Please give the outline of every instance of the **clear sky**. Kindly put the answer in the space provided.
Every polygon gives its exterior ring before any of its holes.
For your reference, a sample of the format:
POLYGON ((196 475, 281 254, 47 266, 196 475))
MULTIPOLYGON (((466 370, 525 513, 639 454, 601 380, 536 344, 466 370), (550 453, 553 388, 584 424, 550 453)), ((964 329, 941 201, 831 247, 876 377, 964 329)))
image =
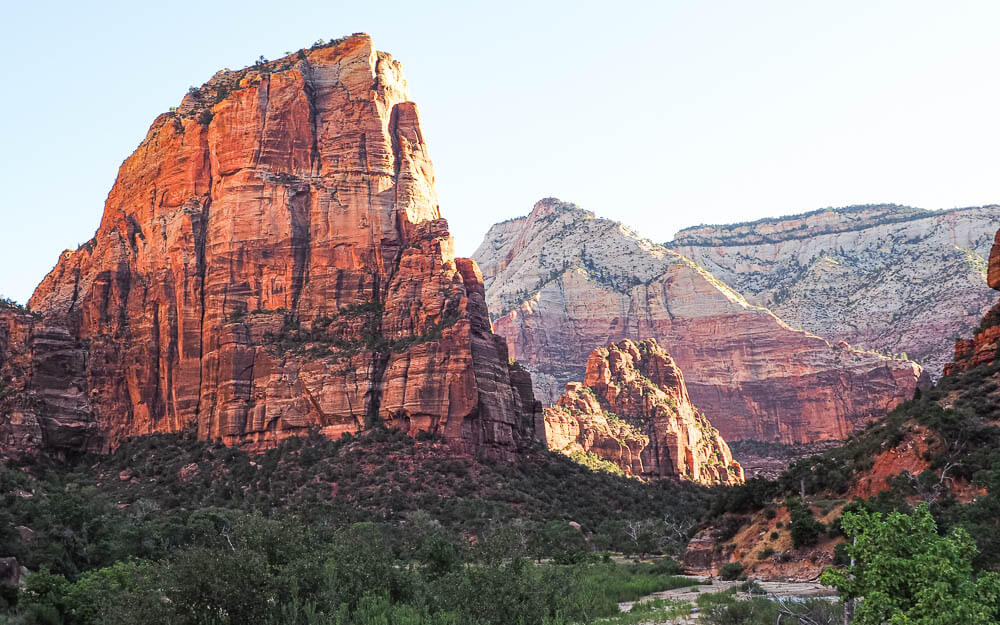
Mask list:
POLYGON ((0 56, 5 59, 0 97, 0 293, 24 302, 63 249, 75 247, 93 236, 120 162, 136 147, 156 115, 178 104, 190 85, 200 85, 221 67, 237 68, 324 40, 359 31, 371 33, 377 46, 402 61, 434 160, 443 216, 449 219, 460 254, 471 254, 492 222, 527 213, 537 199, 553 195, 619 220, 655 240, 669 240, 678 228, 703 223, 733 222, 848 204, 890 202, 933 208, 1000 203, 1000 3, 994 0, 931 2, 913 0, 576 2, 297 1, 56 2, 0 0, 0 56))

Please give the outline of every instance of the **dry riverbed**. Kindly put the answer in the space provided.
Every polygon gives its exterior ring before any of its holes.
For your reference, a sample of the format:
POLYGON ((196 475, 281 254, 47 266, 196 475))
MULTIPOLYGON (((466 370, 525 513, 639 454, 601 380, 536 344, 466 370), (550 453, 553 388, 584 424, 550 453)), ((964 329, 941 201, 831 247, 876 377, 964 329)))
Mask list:
MULTIPOLYGON (((704 576, 682 576, 691 579, 691 586, 653 593, 639 599, 638 603, 661 599, 678 602, 688 602, 693 607, 698 597, 703 594, 720 592, 742 585, 743 581, 725 581, 704 576)), ((813 582, 757 581, 760 588, 771 598, 802 600, 810 598, 836 598, 835 589, 813 582)), ((696 623, 697 614, 693 612, 690 616, 677 618, 669 621, 664 621, 662 625, 696 623)), ((636 602, 620 602, 619 607, 622 612, 629 612, 636 602)), ((743 599, 749 598, 745 593, 738 592, 737 597, 743 599)))

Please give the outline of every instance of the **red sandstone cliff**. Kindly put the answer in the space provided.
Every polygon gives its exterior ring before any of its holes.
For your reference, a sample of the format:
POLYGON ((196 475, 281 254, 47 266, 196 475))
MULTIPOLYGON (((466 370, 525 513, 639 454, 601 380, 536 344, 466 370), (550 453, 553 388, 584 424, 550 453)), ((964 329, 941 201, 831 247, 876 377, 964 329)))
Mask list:
POLYGON ((790 328, 767 309, 754 306, 702 268, 676 252, 647 240, 616 222, 600 218, 573 205, 550 199, 538 202, 529 216, 494 225, 475 255, 485 274, 496 331, 506 338, 513 357, 532 370, 540 399, 553 401, 567 381, 581 379, 590 351, 614 341, 653 337, 671 353, 683 371, 693 403, 706 412, 727 441, 746 439, 790 442, 843 439, 859 424, 880 417, 907 398, 926 378, 918 364, 892 359, 790 328))
POLYGON ((571 455, 580 452, 593 454, 620 467, 627 474, 650 478, 680 477, 705 484, 743 483, 743 469, 733 460, 729 447, 709 421, 691 405, 682 373, 669 355, 653 339, 637 342, 626 340, 593 350, 588 359, 584 384, 571 382, 555 405, 544 411, 545 440, 550 449, 571 455))
POLYGON ((63 327, 45 323, 39 316, 13 306, 0 305, 0 457, 34 453, 43 447, 62 449, 83 449, 96 434, 96 426, 90 412, 84 373, 86 356, 83 345, 63 327))
POLYGON ((223 71, 185 97, 177 110, 158 116, 138 149, 122 164, 95 238, 77 250, 65 252, 30 300, 31 308, 85 349, 82 395, 93 427, 78 447, 102 452, 126 437, 195 426, 199 436, 255 449, 314 427, 334 437, 384 420, 394 426, 440 433, 459 448, 509 457, 517 439, 531 435, 537 409, 526 374, 509 368, 505 342, 491 332, 481 275, 473 260, 455 258, 447 223, 440 217, 427 147, 398 62, 374 48, 368 35, 357 35, 236 72, 223 71))
MULTIPOLYGON (((976 333, 972 339, 960 339, 956 342, 953 362, 945 366, 945 375, 969 370, 978 366, 995 362, 1000 354, 1000 303, 997 303, 982 319, 976 333)), ((995 237, 989 258, 989 265, 987 275, 988 284, 992 289, 1000 290, 1000 230, 995 237)))

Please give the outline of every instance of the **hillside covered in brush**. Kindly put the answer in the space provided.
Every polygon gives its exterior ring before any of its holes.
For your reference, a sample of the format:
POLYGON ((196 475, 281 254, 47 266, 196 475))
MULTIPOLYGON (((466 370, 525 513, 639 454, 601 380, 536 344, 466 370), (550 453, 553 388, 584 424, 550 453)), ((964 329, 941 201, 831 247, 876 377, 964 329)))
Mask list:
POLYGON ((705 525, 688 548, 687 563, 695 569, 717 569, 728 562, 739 562, 746 570, 763 575, 783 577, 813 577, 827 564, 840 563, 838 546, 842 541, 839 520, 844 511, 859 508, 885 512, 896 510, 908 512, 921 503, 928 504, 942 534, 959 525, 969 531, 979 549, 977 567, 1000 571, 1000 366, 994 345, 992 360, 969 368, 954 367, 936 385, 897 407, 886 419, 852 435, 842 446, 796 462, 777 480, 752 479, 744 486, 734 488, 714 502, 711 522, 705 525))

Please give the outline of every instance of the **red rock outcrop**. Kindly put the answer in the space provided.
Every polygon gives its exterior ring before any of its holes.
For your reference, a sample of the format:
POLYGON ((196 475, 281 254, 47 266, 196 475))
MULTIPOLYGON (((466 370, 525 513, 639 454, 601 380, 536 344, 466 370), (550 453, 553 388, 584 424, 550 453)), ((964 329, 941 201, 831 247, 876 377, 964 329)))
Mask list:
POLYGON ((2 307, 0 311, 0 415, 4 415, 0 422, 0 451, 12 454, 18 450, 35 450, 42 445, 41 429, 38 417, 29 400, 27 391, 31 370, 30 338, 35 319, 31 314, 13 307, 2 307))
POLYGON ((313 427, 333 437, 382 422, 409 430, 438 432, 459 448, 509 458, 518 439, 532 435, 537 407, 527 380, 509 366, 505 342, 491 332, 481 275, 473 260, 455 258, 447 223, 440 217, 428 151, 399 64, 360 34, 236 72, 225 70, 185 97, 178 109, 158 116, 139 148, 122 164, 95 238, 77 250, 65 252, 30 300, 31 308, 86 347, 85 395, 96 433, 82 447, 104 452, 126 437, 196 427, 199 436, 251 448, 264 448, 313 427))
MULTIPOLYGON (((955 373, 968 370, 984 364, 994 363, 1000 356, 1000 303, 997 303, 982 319, 975 335, 972 339, 960 339, 956 341, 953 362, 946 365, 944 372, 946 376, 955 373)), ((1000 230, 995 237, 989 258, 989 265, 987 273, 988 286, 996 290, 1000 290, 1000 230)))
POLYGON ((570 455, 577 453, 593 454, 620 467, 626 474, 649 478, 679 477, 706 484, 732 484, 744 482, 743 469, 733 459, 729 447, 709 421, 691 405, 682 373, 669 354, 652 339, 635 342, 626 340, 593 350, 588 360, 584 384, 569 383, 565 392, 554 405, 544 411, 545 438, 549 448, 570 455))
POLYGON ((665 347, 683 370, 693 403, 705 412, 728 441, 747 439, 791 443, 844 439, 857 425, 882 417, 927 381, 918 364, 828 342, 819 336, 792 329, 765 308, 755 306, 683 255, 647 240, 619 224, 554 199, 540 200, 529 216, 495 225, 474 255, 484 271, 496 332, 506 338, 512 355, 532 372, 539 398, 551 403, 568 381, 581 379, 591 350, 627 338, 635 340, 652 336, 665 347))
POLYGON ((0 457, 35 453, 43 447, 59 449, 84 449, 96 433, 85 389, 85 350, 82 344, 70 335, 65 328, 43 322, 39 316, 12 306, 2 306, 0 310, 0 457))

